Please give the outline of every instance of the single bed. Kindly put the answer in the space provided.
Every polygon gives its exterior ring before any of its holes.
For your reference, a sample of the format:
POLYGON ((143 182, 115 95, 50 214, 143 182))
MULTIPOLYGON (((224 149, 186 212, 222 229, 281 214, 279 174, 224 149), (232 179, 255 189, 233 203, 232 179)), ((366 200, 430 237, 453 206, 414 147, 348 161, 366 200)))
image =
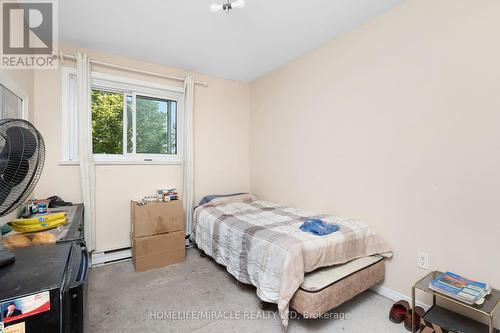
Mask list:
POLYGON ((368 226, 358 221, 327 215, 321 215, 260 200, 248 194, 241 194, 233 196, 212 197, 194 210, 191 238, 202 251, 224 266, 238 281, 256 286, 258 296, 262 301, 277 304, 282 323, 287 327, 289 306, 306 316, 317 316, 335 307, 381 281, 384 276, 384 262, 382 258, 391 256, 391 250, 385 241, 368 226), (320 218, 328 223, 334 223, 340 226, 340 230, 327 236, 317 236, 300 230, 300 225, 309 218, 320 218))

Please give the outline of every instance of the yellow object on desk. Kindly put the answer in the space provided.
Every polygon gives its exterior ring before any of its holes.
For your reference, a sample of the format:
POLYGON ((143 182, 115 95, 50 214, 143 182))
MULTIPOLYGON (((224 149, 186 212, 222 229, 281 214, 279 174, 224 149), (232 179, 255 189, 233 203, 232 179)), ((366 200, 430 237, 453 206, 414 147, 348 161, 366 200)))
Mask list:
POLYGON ((14 224, 21 225, 38 224, 44 222, 48 222, 61 219, 66 218, 66 213, 64 212, 58 212, 60 213, 55 213, 43 215, 38 216, 29 218, 20 218, 12 220, 11 223, 16 223, 14 224))
POLYGON ((42 231, 54 228, 67 223, 67 219, 65 217, 55 220, 35 223, 33 224, 26 224, 23 222, 10 222, 8 223, 11 228, 15 231, 20 232, 35 232, 42 231))

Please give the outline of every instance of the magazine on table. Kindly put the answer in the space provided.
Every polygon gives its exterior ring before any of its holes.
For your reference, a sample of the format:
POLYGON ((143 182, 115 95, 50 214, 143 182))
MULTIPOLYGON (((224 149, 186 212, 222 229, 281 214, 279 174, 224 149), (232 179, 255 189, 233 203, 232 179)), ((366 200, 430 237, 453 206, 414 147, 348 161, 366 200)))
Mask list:
POLYGON ((484 301, 484 297, 491 292, 491 288, 488 284, 468 279, 456 274, 449 272, 441 274, 441 275, 429 284, 429 288, 435 291, 439 292, 466 303, 470 305, 475 304, 482 304, 484 301))

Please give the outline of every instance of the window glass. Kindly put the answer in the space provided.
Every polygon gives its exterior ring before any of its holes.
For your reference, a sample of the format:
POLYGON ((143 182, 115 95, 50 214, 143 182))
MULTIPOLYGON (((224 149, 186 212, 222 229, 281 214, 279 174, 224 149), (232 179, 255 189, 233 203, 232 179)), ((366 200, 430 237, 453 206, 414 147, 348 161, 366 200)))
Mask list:
POLYGON ((136 133, 137 137, 136 142, 136 153, 147 154, 176 154, 177 148, 176 141, 176 102, 168 100, 154 98, 143 96, 136 96, 136 124, 137 128, 136 133))
POLYGON ((124 98, 122 93, 104 91, 92 89, 92 127, 93 149, 93 154, 123 154, 123 100, 124 98))
POLYGON ((127 111, 127 127, 126 132, 127 130, 127 153, 133 153, 133 101, 133 97, 129 95, 128 97, 127 95, 127 107, 126 105, 127 111))
POLYGON ((18 118, 16 119, 22 118, 22 99, 20 98, 2 85, 0 85, 0 104, 1 108, 0 115, 1 118, 18 118))

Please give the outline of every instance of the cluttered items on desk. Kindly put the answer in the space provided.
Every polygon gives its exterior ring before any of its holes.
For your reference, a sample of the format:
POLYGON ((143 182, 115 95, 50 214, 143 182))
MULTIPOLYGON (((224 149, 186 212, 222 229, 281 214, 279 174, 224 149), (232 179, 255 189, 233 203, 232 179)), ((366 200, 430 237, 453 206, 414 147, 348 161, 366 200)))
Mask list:
POLYGON ((48 198, 40 200, 32 199, 27 202, 22 206, 22 210, 21 217, 25 218, 29 218, 34 214, 42 214, 47 213, 49 208, 65 207, 73 205, 71 204, 73 203, 64 201, 61 197, 57 196, 52 196, 48 198))
POLYGON ((460 301, 470 305, 476 304, 479 305, 483 304, 486 296, 490 294, 492 289, 488 284, 468 279, 456 274, 449 272, 447 272, 440 275, 440 276, 429 283, 429 288, 435 291, 460 301))
POLYGON ((40 200, 32 199, 23 204, 22 209, 21 217, 12 220, 2 227, 2 234, 6 234, 3 238, 3 243, 6 248, 10 249, 26 247, 36 245, 44 245, 53 244, 65 236, 68 230, 67 226, 69 219, 66 211, 59 211, 66 208, 59 207, 67 207, 72 203, 65 202, 59 197, 55 196, 47 199, 40 200))
POLYGON ((14 231, 4 237, 4 246, 10 249, 35 245, 42 245, 53 244, 64 235, 66 231, 63 227, 68 222, 67 217, 65 212, 59 212, 55 213, 51 213, 37 214, 33 215, 29 218, 19 218, 7 223, 9 227, 14 231))

